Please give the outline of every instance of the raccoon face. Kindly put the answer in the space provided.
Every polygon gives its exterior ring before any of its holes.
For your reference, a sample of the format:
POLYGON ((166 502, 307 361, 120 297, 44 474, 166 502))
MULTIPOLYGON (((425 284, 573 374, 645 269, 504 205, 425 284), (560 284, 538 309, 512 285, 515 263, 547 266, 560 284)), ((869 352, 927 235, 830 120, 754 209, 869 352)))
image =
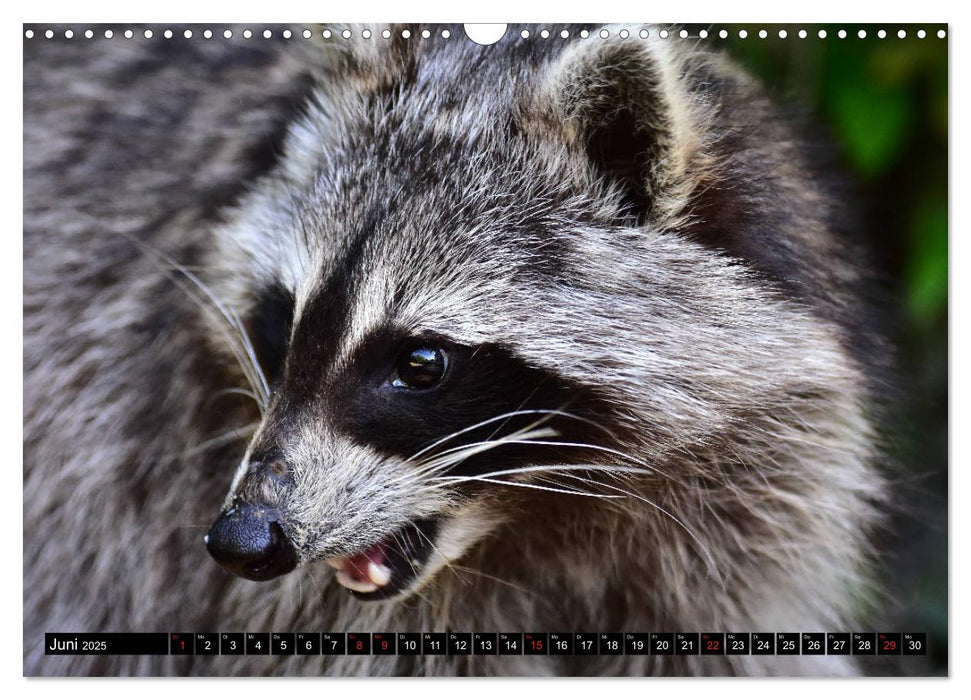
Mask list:
MULTIPOLYGON (((738 425, 779 419, 779 407, 855 380, 835 339, 802 303, 792 302, 757 275, 760 261, 733 256, 721 234, 716 246, 688 231, 697 194, 718 184, 709 125, 677 53, 658 44, 566 42, 556 50, 510 41, 488 48, 433 40, 379 54, 342 55, 334 74, 323 78, 317 101, 293 128, 278 172, 260 184, 223 229, 212 259, 211 287, 243 319, 253 350, 237 335, 213 331, 212 338, 233 344, 226 356, 257 358, 263 373, 248 372, 265 409, 221 514, 206 538, 211 552, 230 572, 259 581, 323 560, 337 570, 337 581, 363 599, 413 593, 497 527, 554 498, 579 500, 633 493, 654 503, 704 467, 686 458, 719 448, 729 452, 747 439, 738 425)), ((716 65, 700 55, 698 66, 715 84, 716 65)))
MULTIPOLYGON (((610 438, 604 418, 609 407, 557 368, 558 357, 539 364, 519 351, 521 324, 534 314, 532 304, 572 277, 562 246, 572 245, 560 231, 567 225, 609 226, 599 203, 585 191, 543 191, 550 179, 525 157, 512 164, 502 154, 525 144, 408 144, 407 153, 424 153, 427 160, 387 164, 371 153, 347 152, 339 173, 322 174, 327 192, 312 196, 322 227, 303 243, 306 276, 288 290, 280 273, 256 295, 246 325, 269 387, 268 408, 233 488, 227 510, 209 532, 209 550, 229 569, 247 578, 267 579, 308 561, 325 560, 337 569, 338 581, 361 597, 385 597, 416 588, 516 510, 517 502, 498 481, 527 478, 540 489, 584 491, 581 479, 559 484, 541 471, 546 464, 581 465, 597 456, 583 446, 592 432, 602 448, 610 438), (518 197, 499 202, 482 194, 479 177, 518 197), (486 155, 493 166, 465 164, 486 155), (353 177, 363 181, 340 188, 341 179, 353 177), (378 186, 365 188, 368 169, 378 186), (566 434, 576 447, 557 440, 566 434)), ((572 325, 571 310, 561 307, 555 314, 560 324, 572 325)), ((304 219, 295 230, 313 225, 304 219)))

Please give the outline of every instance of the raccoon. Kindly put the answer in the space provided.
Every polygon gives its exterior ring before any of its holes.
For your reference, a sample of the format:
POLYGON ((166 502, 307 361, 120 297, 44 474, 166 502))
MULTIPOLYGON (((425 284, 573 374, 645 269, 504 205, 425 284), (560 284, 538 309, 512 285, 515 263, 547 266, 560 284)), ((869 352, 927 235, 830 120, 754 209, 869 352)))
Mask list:
POLYGON ((116 41, 24 40, 24 664, 25 674, 550 675, 846 675, 861 672, 857 658, 841 656, 174 656, 62 657, 43 654, 44 631, 474 632, 841 631, 858 624, 859 601, 874 597, 872 533, 881 525, 888 491, 880 471, 879 406, 888 350, 874 321, 873 282, 845 190, 821 148, 729 58, 693 39, 600 27, 511 28, 491 47, 474 44, 459 27, 349 28, 312 38, 202 37, 116 41))

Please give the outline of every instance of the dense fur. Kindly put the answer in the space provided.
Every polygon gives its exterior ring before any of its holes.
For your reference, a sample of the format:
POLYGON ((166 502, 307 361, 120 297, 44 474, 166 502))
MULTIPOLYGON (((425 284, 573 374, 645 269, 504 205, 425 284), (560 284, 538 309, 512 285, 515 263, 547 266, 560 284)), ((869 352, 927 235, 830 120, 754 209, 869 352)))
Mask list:
POLYGON ((517 28, 492 48, 477 46, 454 27, 450 36, 362 38, 347 39, 158 40, 25 41, 24 412, 24 633, 26 673, 221 674, 850 674, 851 657, 364 657, 306 658, 44 657, 43 631, 835 631, 853 628, 855 599, 869 596, 867 542, 883 501, 872 405, 884 353, 868 322, 866 265, 852 243, 852 221, 816 156, 743 74, 719 55, 675 38, 579 38, 521 38, 517 28), (301 566, 266 584, 234 579, 208 558, 201 535, 234 496, 278 506, 301 566), (361 602, 337 585, 322 558, 355 552, 420 517, 437 519, 440 530, 417 592, 384 602, 361 602), (433 394, 396 394, 383 382, 397 347, 416 336, 452 347, 454 376, 433 394), (433 470, 415 454, 443 439, 445 447, 506 438, 515 431, 542 430, 542 445, 504 443, 433 470), (290 471, 284 485, 253 466, 273 452, 290 471), (529 410, 528 420, 491 422, 485 434, 463 428, 507 413, 529 410), (235 319, 249 336, 267 381, 258 376, 235 319))

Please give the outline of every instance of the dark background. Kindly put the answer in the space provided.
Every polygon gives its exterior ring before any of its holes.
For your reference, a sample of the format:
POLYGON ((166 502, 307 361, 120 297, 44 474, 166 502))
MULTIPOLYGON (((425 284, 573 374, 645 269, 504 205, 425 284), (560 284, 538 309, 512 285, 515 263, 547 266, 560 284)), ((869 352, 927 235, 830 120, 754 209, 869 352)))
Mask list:
POLYGON ((881 545, 889 552, 884 577, 891 600, 881 613, 872 614, 873 601, 861 601, 861 610, 878 624, 893 625, 892 631, 927 631, 929 655, 923 659, 899 659, 912 674, 947 673, 948 655, 948 40, 937 35, 947 25, 725 25, 689 28, 693 37, 702 27, 710 32, 707 41, 724 48, 763 82, 777 103, 802 107, 811 123, 836 147, 842 165, 859 186, 869 221, 865 231, 889 290, 890 326, 898 351, 898 382, 903 398, 890 407, 889 460, 897 511, 881 545), (806 39, 798 38, 799 28, 808 30, 806 39), (730 33, 726 40, 717 36, 723 28, 730 33), (820 28, 828 32, 825 39, 817 38, 820 28), (764 28, 769 36, 763 40, 757 33, 764 28), (887 31, 886 39, 876 36, 879 29, 887 31), (926 38, 918 38, 917 29, 925 29, 926 38), (789 36, 779 39, 780 28, 789 36), (737 36, 744 28, 748 37, 737 36))

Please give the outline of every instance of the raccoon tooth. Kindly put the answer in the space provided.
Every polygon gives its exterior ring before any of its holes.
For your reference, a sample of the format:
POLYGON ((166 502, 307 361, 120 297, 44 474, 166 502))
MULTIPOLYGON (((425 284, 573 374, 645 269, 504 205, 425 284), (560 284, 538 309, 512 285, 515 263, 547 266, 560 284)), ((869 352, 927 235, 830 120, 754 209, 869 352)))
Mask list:
POLYGON ((370 560, 367 572, 369 578, 376 586, 381 587, 387 585, 391 580, 391 569, 388 567, 370 560))
POLYGON ((334 557, 325 560, 325 563, 332 568, 339 571, 344 568, 347 562, 346 558, 342 557, 334 557))
POLYGON ((344 587, 357 592, 364 593, 368 593, 377 590, 378 586, 369 580, 365 581, 356 580, 352 577, 344 570, 339 570, 336 577, 338 582, 344 587))

